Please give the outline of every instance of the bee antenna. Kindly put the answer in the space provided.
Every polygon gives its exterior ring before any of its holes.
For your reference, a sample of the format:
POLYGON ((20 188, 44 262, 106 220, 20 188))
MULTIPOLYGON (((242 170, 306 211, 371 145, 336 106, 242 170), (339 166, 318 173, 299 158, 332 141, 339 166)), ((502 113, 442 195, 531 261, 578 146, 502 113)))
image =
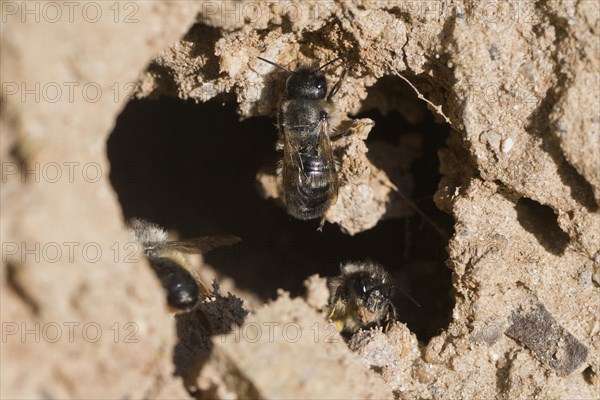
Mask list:
POLYGON ((413 296, 412 296, 407 292, 401 289, 400 288, 400 292, 405 296, 416 306, 420 308, 421 307, 420 303, 419 303, 415 300, 413 296))
POLYGON ((311 72, 316 72, 338 61, 339 60, 344 59, 346 58, 345 54, 340 56, 332 60, 317 68, 317 69, 313 71, 311 72))
POLYGON ((281 65, 274 62, 261 57, 256 57, 259 59, 272 65, 289 73, 292 74, 292 72, 286 68, 281 65))

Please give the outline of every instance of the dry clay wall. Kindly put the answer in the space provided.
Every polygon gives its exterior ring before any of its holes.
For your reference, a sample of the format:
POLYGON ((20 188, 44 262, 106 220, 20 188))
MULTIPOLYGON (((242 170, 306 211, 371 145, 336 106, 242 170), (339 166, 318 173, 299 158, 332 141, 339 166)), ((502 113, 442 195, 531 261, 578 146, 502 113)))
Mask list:
MULTIPOLYGON (((95 3, 102 12, 97 20, 75 7, 72 16, 63 4, 60 19, 41 3, 27 15, 20 3, 2 1, 2 169, 2 398, 173 398, 177 397, 260 398, 598 398, 600 358, 600 212, 600 90, 599 5, 594 1, 538 2, 408 2, 367 0, 350 2, 266 2, 248 1, 95 3), (435 203, 455 219, 454 234, 448 242, 447 267, 451 269, 456 304, 448 327, 427 343, 422 343, 400 322, 386 333, 376 330, 359 333, 347 343, 327 330, 322 312, 324 281, 316 277, 309 281, 306 298, 291 298, 286 294, 248 313, 238 296, 216 294, 203 305, 214 335, 205 330, 198 312, 174 318, 164 311, 160 286, 141 256, 131 262, 110 246, 129 242, 117 199, 110 183, 105 145, 133 82, 138 99, 163 95, 204 102, 223 93, 235 94, 240 117, 274 116, 284 73, 257 59, 258 55, 284 65, 332 59, 343 52, 351 65, 335 103, 338 127, 352 123, 346 115, 360 111, 368 89, 385 77, 405 76, 430 103, 429 110, 452 130, 445 149, 439 151, 441 177, 435 203), (275 322, 272 341, 266 334, 253 342, 242 340, 232 326, 275 322), (306 333, 294 342, 281 329, 288 321, 299 325, 306 333), (98 258, 78 250, 91 243, 103 250, 98 258), (99 179, 90 179, 89 168, 99 170, 99 179), (57 262, 53 252, 57 246, 64 252, 57 262), (51 167, 63 173, 57 180, 51 167)), ((349 236, 374 227, 381 219, 402 216, 405 208, 386 167, 394 158, 411 159, 404 149, 366 154, 371 121, 363 119, 360 131, 337 145, 341 161, 340 199, 327 218, 349 236)), ((410 120, 421 101, 408 90, 399 98, 390 87, 369 100, 383 112, 397 110, 410 120)), ((259 192, 266 198, 278 198, 276 178, 257 173, 259 192)), ((325 70, 331 81, 341 73, 343 63, 325 70)))

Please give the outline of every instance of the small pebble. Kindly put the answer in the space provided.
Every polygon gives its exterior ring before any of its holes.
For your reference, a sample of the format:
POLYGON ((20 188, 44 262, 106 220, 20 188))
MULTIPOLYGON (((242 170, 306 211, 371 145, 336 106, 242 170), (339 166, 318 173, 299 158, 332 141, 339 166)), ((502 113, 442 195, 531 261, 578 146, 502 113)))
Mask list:
POLYGON ((506 154, 506 153, 510 152, 513 147, 514 143, 512 139, 510 138, 505 138, 507 139, 503 139, 501 143, 501 149, 502 153, 506 154))

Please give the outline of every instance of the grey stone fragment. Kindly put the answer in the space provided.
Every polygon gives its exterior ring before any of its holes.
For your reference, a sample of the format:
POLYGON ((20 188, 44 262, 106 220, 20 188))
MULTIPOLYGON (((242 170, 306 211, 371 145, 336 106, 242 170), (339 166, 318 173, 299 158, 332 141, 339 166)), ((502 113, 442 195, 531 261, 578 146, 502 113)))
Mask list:
POLYGON ((571 334, 559 325, 543 304, 538 302, 529 307, 520 307, 512 313, 512 324, 505 333, 509 336, 520 342, 532 351, 541 362, 555 370, 561 375, 567 375, 579 367, 587 359, 588 349, 571 334))

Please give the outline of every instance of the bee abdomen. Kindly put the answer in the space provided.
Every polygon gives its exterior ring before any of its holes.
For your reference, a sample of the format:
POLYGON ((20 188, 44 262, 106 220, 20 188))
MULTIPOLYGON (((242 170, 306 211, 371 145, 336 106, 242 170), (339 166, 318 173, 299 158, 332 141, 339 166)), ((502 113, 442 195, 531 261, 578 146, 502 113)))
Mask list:
MULTIPOLYGON (((286 193, 286 202, 289 213, 296 218, 305 220, 319 218, 325 213, 330 206, 332 196, 331 193, 331 186, 325 182, 323 185, 306 185, 297 187, 297 193, 289 194, 286 193)), ((315 175, 319 175, 319 173, 315 173, 315 175)))
POLYGON ((302 159, 304 171, 309 174, 317 174, 329 171, 329 167, 326 160, 321 157, 314 157, 310 156, 308 157, 303 157, 302 159))
POLYGON ((155 271, 163 287, 167 293, 167 301, 170 306, 176 309, 183 310, 188 310, 194 307, 199 299, 200 290, 197 282, 190 272, 168 257, 151 258, 151 265, 155 271))
POLYGON ((198 301, 199 290, 198 286, 195 282, 188 280, 181 280, 176 277, 169 282, 169 285, 167 299, 169 305, 174 308, 182 310, 188 310, 194 307, 198 301))

